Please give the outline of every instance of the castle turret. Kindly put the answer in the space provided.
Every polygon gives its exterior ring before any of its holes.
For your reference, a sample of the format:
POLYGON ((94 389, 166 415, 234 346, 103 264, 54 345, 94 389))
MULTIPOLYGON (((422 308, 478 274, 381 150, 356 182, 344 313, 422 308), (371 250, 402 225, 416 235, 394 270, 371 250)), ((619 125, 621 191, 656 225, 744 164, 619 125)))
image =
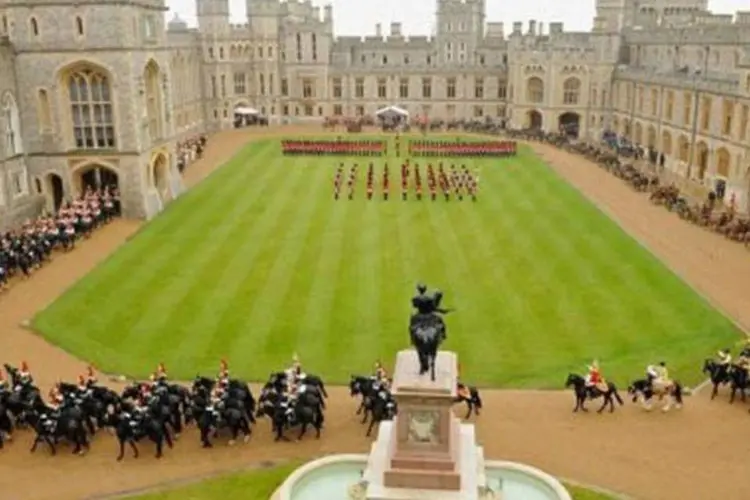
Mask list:
POLYGON ((196 0, 196 9, 199 28, 202 33, 207 36, 218 36, 227 35, 230 30, 230 12, 228 0, 196 0))

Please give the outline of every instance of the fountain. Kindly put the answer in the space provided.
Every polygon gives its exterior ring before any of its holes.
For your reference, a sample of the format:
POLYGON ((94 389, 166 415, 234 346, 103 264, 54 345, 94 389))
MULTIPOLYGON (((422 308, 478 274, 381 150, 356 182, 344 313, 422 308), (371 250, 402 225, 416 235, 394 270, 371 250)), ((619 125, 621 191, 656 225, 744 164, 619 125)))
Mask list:
POLYGON ((456 395, 458 362, 456 354, 448 351, 439 351, 435 364, 435 381, 428 376, 419 376, 417 358, 413 350, 398 352, 392 387, 393 395, 398 404, 398 414, 393 421, 381 422, 377 439, 373 444, 369 455, 333 455, 304 465, 291 475, 273 496, 272 500, 309 500, 322 498, 336 500, 570 500, 570 496, 559 481, 539 470, 517 463, 485 461, 482 446, 477 446, 474 425, 463 423, 453 415, 451 408, 456 395))

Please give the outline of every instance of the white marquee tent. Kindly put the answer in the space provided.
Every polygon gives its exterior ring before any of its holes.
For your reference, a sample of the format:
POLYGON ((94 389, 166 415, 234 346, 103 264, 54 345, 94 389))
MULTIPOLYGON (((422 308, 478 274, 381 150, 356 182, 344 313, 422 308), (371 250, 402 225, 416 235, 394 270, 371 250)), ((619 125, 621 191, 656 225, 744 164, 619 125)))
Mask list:
POLYGON ((378 110, 375 114, 379 117, 409 117, 409 112, 402 108, 397 106, 388 106, 378 110))
POLYGON ((258 115, 259 111, 255 109, 250 107, 239 106, 234 109, 234 113, 239 115, 248 116, 258 115))

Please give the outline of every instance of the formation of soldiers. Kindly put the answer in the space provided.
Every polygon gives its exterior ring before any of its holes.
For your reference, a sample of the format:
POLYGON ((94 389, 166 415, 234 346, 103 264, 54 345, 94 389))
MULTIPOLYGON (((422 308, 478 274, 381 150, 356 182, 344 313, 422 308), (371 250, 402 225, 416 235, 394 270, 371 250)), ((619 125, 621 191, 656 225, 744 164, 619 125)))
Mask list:
POLYGON ((487 141, 467 142, 456 140, 414 140, 409 142, 408 150, 409 156, 424 157, 501 157, 514 156, 517 151, 517 145, 515 141, 487 141))
POLYGON ((381 156, 387 153, 387 141, 381 140, 293 140, 285 139, 281 141, 282 155, 309 156, 329 156, 333 155, 342 156, 381 156))
MULTIPOLYGON (((428 195, 430 200, 435 201, 441 196, 446 202, 453 198, 461 202, 465 197, 475 202, 478 196, 479 176, 477 172, 472 173, 465 165, 457 166, 452 164, 447 169, 441 161, 435 169, 431 163, 426 166, 426 176, 418 164, 411 164, 408 159, 401 166, 401 199, 405 201, 409 199, 409 195, 413 194, 414 198, 419 201, 428 195)), ((346 189, 345 195, 349 201, 354 199, 357 184, 359 167, 356 163, 352 165, 346 174, 344 164, 340 163, 335 173, 333 183, 333 200, 339 200, 345 194, 341 192, 346 189)), ((373 200, 376 195, 377 186, 375 165, 371 162, 368 167, 366 175, 366 200, 373 200)), ((389 200, 390 188, 390 176, 388 164, 386 162, 383 166, 380 189, 383 201, 389 200)))

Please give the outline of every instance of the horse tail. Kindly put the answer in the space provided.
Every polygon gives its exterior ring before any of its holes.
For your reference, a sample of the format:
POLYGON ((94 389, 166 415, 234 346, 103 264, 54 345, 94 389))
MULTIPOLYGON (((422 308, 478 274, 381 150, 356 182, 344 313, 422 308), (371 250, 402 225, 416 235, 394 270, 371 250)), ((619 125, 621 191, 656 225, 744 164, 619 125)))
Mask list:
POLYGON ((321 379, 319 385, 320 386, 320 390, 325 399, 329 397, 325 388, 324 382, 321 379))
POLYGON ((481 409, 482 407, 482 400, 479 394, 478 390, 475 389, 471 391, 472 396, 474 400, 474 403, 476 407, 481 409))
POLYGON ((621 406, 624 405, 624 402, 616 389, 613 390, 613 395, 617 401, 621 406))

